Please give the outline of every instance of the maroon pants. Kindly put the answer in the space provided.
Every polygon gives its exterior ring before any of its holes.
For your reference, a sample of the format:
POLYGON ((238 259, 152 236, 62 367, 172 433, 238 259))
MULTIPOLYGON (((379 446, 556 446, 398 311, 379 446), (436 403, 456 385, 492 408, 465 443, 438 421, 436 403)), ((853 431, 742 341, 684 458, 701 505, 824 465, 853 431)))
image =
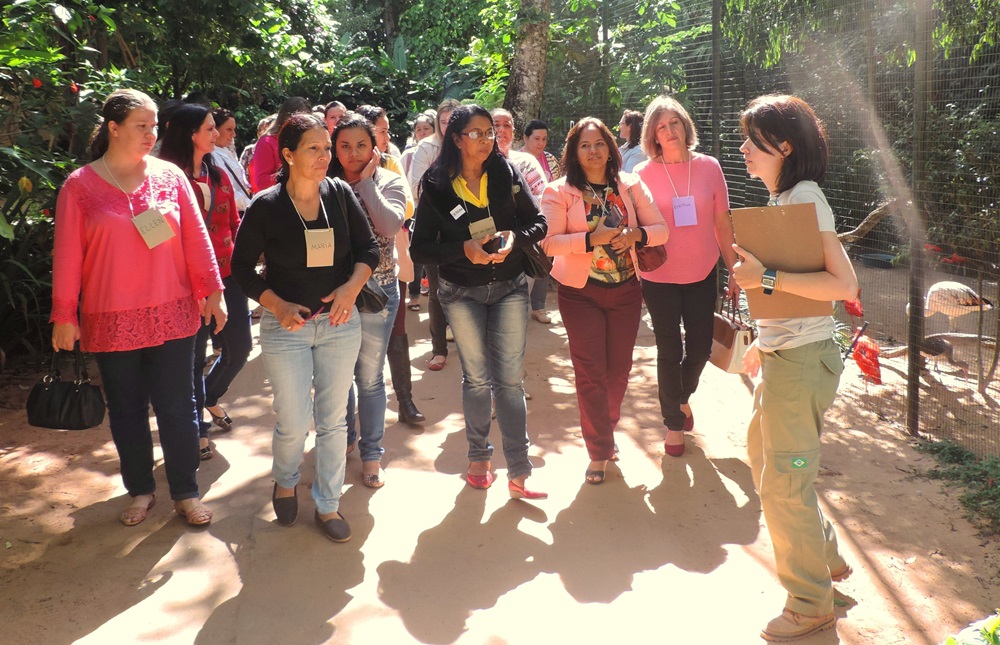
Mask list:
POLYGON ((591 460, 598 461, 612 458, 614 449, 613 432, 618 422, 632 364, 634 347, 641 318, 642 293, 638 280, 634 279, 615 287, 601 287, 589 283, 580 289, 559 284, 558 290, 558 306, 568 335, 570 352, 575 374, 582 432, 591 460))

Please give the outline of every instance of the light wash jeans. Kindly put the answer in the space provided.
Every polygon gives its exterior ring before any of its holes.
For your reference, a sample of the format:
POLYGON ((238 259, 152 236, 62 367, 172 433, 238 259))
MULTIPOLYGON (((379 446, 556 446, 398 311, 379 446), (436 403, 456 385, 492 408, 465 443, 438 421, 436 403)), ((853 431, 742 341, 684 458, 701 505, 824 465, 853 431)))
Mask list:
POLYGON ((439 278, 438 296, 453 332, 463 368, 463 404, 470 461, 486 461, 491 459, 494 447, 488 442, 491 423, 491 399, 495 399, 497 420, 500 428, 509 479, 531 475, 531 465, 527 456, 529 442, 526 427, 526 407, 522 381, 527 330, 528 302, 527 278, 521 274, 513 280, 475 287, 463 287, 439 278))
POLYGON ((303 328, 293 332, 286 331, 274 315, 265 310, 260 322, 260 342, 265 369, 273 394, 273 406, 277 419, 272 441, 273 462, 272 474, 279 487, 290 488, 298 484, 306 437, 314 422, 316 433, 316 472, 312 492, 319 514, 337 512, 345 474, 346 448, 346 412, 347 396, 361 344, 361 324, 355 308, 348 323, 338 326, 329 325, 329 314, 322 314, 308 321, 303 328))
MULTIPOLYGON (((381 312, 373 314, 360 313, 362 336, 362 344, 354 370, 354 380, 357 386, 357 410, 360 421, 360 453, 362 461, 380 461, 384 451, 381 444, 384 435, 387 400, 383 375, 388 345, 396 314, 400 304, 399 282, 394 280, 392 284, 382 286, 387 296, 386 308, 381 312)), ((356 440, 355 419, 355 396, 353 387, 349 389, 346 419, 347 423, 347 442, 350 446, 356 440)))

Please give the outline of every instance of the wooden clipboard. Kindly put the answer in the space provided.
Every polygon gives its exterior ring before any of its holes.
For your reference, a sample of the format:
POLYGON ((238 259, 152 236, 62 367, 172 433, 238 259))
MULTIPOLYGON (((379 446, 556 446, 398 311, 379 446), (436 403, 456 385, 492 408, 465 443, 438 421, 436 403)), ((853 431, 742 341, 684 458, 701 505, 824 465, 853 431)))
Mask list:
MULTIPOLYGON (((825 269, 823 246, 814 203, 732 209, 731 214, 735 238, 738 244, 758 258, 766 268, 797 273, 815 272, 825 269)), ((750 316, 755 319, 789 318, 827 316, 833 314, 833 302, 819 301, 778 291, 766 296, 761 288, 746 290, 750 316)))

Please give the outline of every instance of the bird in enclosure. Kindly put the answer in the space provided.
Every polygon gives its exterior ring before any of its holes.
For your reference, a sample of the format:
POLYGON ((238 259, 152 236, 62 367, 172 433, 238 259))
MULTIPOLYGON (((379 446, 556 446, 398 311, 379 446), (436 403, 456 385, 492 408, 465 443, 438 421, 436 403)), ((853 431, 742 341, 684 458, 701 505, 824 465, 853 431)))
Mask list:
MULTIPOLYGON (((943 358, 948 364, 961 370, 964 379, 968 381, 969 365, 967 361, 957 358, 953 338, 947 338, 942 334, 935 334, 924 338, 918 345, 922 356, 933 359, 935 372, 939 372, 938 361, 943 358)), ((895 348, 885 348, 881 353, 882 358, 893 358, 906 356, 908 352, 908 347, 899 347, 895 348)), ((988 346, 987 342, 983 342, 983 346, 988 346)), ((993 339, 982 339, 988 341, 993 339)))
MULTIPOLYGON (((925 297, 925 315, 944 314, 949 318, 949 330, 954 332, 954 319, 975 311, 992 309, 992 302, 982 297, 971 288, 961 283, 952 281, 943 281, 933 284, 928 290, 925 297)), ((906 308, 907 315, 909 315, 909 303, 906 308)))

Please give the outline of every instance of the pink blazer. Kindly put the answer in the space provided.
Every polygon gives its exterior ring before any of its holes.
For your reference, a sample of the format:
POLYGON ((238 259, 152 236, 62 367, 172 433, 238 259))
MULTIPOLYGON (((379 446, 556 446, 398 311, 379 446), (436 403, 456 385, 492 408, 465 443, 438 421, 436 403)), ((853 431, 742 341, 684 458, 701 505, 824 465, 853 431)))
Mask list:
MULTIPOLYGON (((582 191, 566 183, 567 178, 563 177, 547 185, 542 197, 541 209, 548 225, 547 237, 540 243, 547 255, 554 256, 552 275, 559 283, 576 288, 585 286, 590 273, 593 251, 586 251, 586 235, 589 230, 587 223, 582 191)), ((626 207, 628 227, 639 226, 646 231, 648 245, 664 244, 668 238, 668 228, 648 189, 636 174, 622 172, 619 176, 618 188, 626 207)), ((638 272, 638 261, 633 247, 630 251, 634 265, 638 272)))

